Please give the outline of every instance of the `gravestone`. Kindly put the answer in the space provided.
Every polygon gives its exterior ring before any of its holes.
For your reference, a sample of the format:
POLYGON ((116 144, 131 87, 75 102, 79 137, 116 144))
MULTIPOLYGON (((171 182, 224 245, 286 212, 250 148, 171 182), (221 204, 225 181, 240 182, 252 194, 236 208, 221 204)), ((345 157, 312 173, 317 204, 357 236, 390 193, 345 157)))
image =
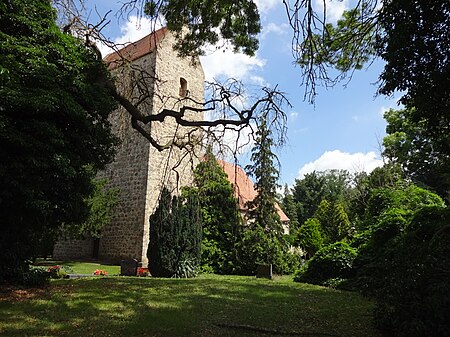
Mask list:
POLYGON ((121 263, 121 273, 119 273, 123 276, 136 276, 137 274, 138 262, 136 259, 133 259, 129 260, 122 260, 121 263))
POLYGON ((256 277, 259 278, 266 278, 271 279, 273 278, 272 269, 272 264, 259 264, 257 267, 256 277))

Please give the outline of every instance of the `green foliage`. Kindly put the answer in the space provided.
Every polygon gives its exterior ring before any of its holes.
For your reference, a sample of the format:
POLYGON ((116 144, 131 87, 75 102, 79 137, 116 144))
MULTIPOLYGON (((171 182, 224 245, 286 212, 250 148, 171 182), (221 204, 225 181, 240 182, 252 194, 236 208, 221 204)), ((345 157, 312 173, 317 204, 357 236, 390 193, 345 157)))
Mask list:
POLYGON ((448 229, 449 213, 441 198, 435 194, 411 184, 397 183, 390 187, 375 188, 371 191, 367 210, 366 219, 371 225, 351 244, 359 248, 358 255, 353 264, 354 276, 349 282, 351 286, 376 299, 375 321, 378 326, 396 336, 446 336, 449 332, 449 318, 447 308, 450 303, 448 297, 450 274, 450 262, 449 258, 450 238, 448 229))
POLYGON ((281 207, 284 212, 289 219, 289 226, 290 234, 294 234, 298 231, 299 225, 297 211, 298 206, 294 199, 294 198, 289 188, 286 183, 285 187, 284 194, 281 201, 281 207))
POLYGON ((274 164, 276 157, 272 150, 274 143, 271 137, 271 132, 267 125, 266 116, 263 116, 259 121, 260 125, 256 134, 257 136, 252 152, 251 159, 253 164, 246 167, 249 174, 255 178, 255 187, 257 194, 254 200, 247 203, 249 211, 249 218, 243 233, 243 238, 239 246, 239 273, 246 274, 253 274, 256 270, 257 264, 272 264, 275 272, 282 274, 290 271, 291 264, 286 261, 292 257, 286 255, 288 247, 287 243, 283 235, 283 228, 276 208, 277 196, 276 190, 279 173, 274 164))
POLYGON ((64 267, 59 265, 55 265, 48 268, 47 271, 50 275, 50 278, 54 279, 58 279, 65 278, 67 275, 68 274, 64 267))
POLYGON ((363 237, 359 243, 353 242, 353 245, 359 247, 359 252, 358 257, 355 262, 355 270, 357 270, 357 277, 355 282, 355 286, 366 293, 371 294, 377 289, 382 286, 380 276, 384 274, 385 264, 390 261, 395 257, 398 240, 408 231, 408 227, 416 212, 424 207, 433 207, 442 208, 445 206, 441 198, 435 194, 414 185, 407 185, 394 188, 377 188, 372 191, 369 204, 366 213, 367 228, 363 233, 363 237))
POLYGON ((306 251, 306 255, 308 259, 312 257, 318 250, 322 248, 323 244, 323 238, 321 232, 321 226, 319 221, 315 218, 308 218, 305 222, 300 228, 297 235, 297 242, 300 247, 306 251))
POLYGON ((309 218, 313 217, 321 201, 325 199, 331 202, 344 202, 345 197, 348 193, 350 186, 350 177, 348 172, 344 170, 331 170, 323 172, 314 172, 306 174, 303 179, 296 179, 293 191, 293 196, 294 200, 298 206, 297 213, 299 223, 303 223, 309 218))
POLYGON ((392 208, 400 209, 406 211, 415 211, 425 206, 435 206, 444 207, 444 202, 438 195, 412 184, 401 184, 391 188, 376 188, 371 191, 367 206, 365 213, 365 218, 366 226, 369 227, 377 222, 378 217, 382 215, 385 212, 392 208))
POLYGON ((108 116, 116 105, 96 79, 107 74, 105 66, 82 41, 61 32, 55 23, 55 14, 49 1, 5 0, 0 7, 0 184, 0 221, 2 228, 0 239, 2 254, 0 261, 0 275, 10 268, 2 264, 15 263, 16 267, 25 266, 28 259, 37 255, 40 243, 56 235, 58 226, 62 223, 79 223, 86 219, 88 210, 85 200, 92 192, 91 180, 97 171, 105 166, 113 157, 115 140, 110 131, 108 116), (2 258, 14 255, 13 259, 2 258))
POLYGON ((315 217, 320 223, 324 239, 324 241, 328 243, 332 243, 346 239, 350 237, 353 233, 353 229, 346 213, 343 206, 340 202, 335 202, 331 203, 324 199, 319 205, 315 213, 315 217))
POLYGON ((450 288, 450 233, 448 224, 450 219, 450 210, 435 206, 433 207, 425 207, 417 211, 404 233, 378 251, 377 268, 367 275, 372 279, 369 290, 377 300, 377 304, 375 314, 377 325, 384 330, 389 330, 397 336, 447 336, 450 332, 450 314, 448 310, 450 299, 448 295, 450 288))
POLYGON ((283 237, 266 231, 258 225, 254 227, 246 227, 243 232, 243 236, 238 245, 238 266, 237 273, 244 275, 255 275, 258 264, 272 264, 274 273, 281 274, 287 274, 293 272, 298 266, 300 262, 300 256, 288 253, 288 246, 283 237))
MULTIPOLYGON (((450 162, 448 151, 442 151, 438 145, 437 140, 433 137, 429 137, 426 127, 426 122, 423 118, 418 120, 413 117, 416 112, 415 108, 396 110, 391 109, 386 112, 384 116, 388 124, 386 128, 387 136, 383 139, 384 151, 384 155, 392 161, 398 163, 409 178, 417 184, 427 186, 431 188, 443 197, 447 197, 450 189, 450 176, 448 169, 450 162)), ((445 135, 438 141, 446 141, 445 135)))
POLYGON ((176 265, 174 273, 172 276, 174 278, 192 278, 197 276, 198 274, 198 259, 187 258, 182 260, 176 265))
POLYGON ((275 206, 277 199, 277 194, 276 190, 278 186, 279 172, 274 163, 277 158, 272 149, 274 143, 271 135, 271 131, 267 124, 265 115, 260 118, 258 130, 257 129, 255 144, 251 151, 251 158, 252 164, 246 166, 247 173, 255 179, 255 187, 257 194, 254 200, 248 202, 247 207, 250 211, 249 214, 250 221, 264 229, 273 233, 282 233, 282 228, 280 219, 275 206))
POLYGON ((152 17, 163 16, 167 22, 167 27, 174 32, 179 39, 175 47, 181 56, 190 56, 203 53, 201 48, 208 44, 215 45, 222 38, 229 42, 235 52, 240 51, 248 55, 252 56, 258 48, 258 41, 257 36, 261 29, 259 13, 255 2, 250 0, 226 1, 191 1, 161 0, 150 0, 145 2, 145 13, 152 17))
POLYGON ((233 188, 228 179, 226 174, 215 158, 210 149, 208 149, 202 162, 198 164, 194 172, 195 176, 195 182, 197 189, 203 233, 202 242, 202 270, 222 274, 233 273, 236 266, 236 244, 241 235, 242 223, 241 217, 239 213, 238 204, 233 192, 233 188))
POLYGON ((294 278, 295 281, 321 285, 323 285, 329 280, 339 278, 346 279, 353 275, 353 263, 357 255, 357 251, 344 242, 337 242, 321 249, 310 259, 304 267, 297 272, 294 278))
POLYGON ((21 270, 21 273, 20 278, 17 283, 30 287, 42 287, 48 284, 49 280, 49 273, 43 268, 31 266, 29 268, 25 270, 21 270))
POLYGON ((29 287, 43 287, 49 283, 50 275, 46 268, 33 266, 30 264, 24 264, 26 263, 20 265, 16 264, 11 264, 11 269, 7 270, 6 269, 6 273, 0 274, 0 284, 6 282, 18 285, 29 287))
POLYGON ((65 237, 79 238, 87 235, 94 238, 98 238, 101 237, 101 229, 111 221, 111 213, 118 201, 118 189, 108 189, 107 187, 108 179, 92 179, 93 189, 92 195, 85 199, 85 201, 89 209, 87 219, 78 226, 67 224, 61 225, 61 235, 65 237))
POLYGON ((180 197, 172 197, 170 192, 165 187, 161 193, 159 204, 157 208, 150 218, 150 238, 147 255, 149 262, 149 270, 152 275, 156 277, 192 277, 196 275, 197 270, 200 258, 201 240, 201 225, 199 215, 199 206, 195 191, 189 189, 185 189, 180 197))
POLYGON ((101 236, 101 229, 111 221, 111 213, 118 201, 118 197, 119 189, 108 189, 107 187, 108 179, 94 179, 93 183, 94 187, 93 193, 86 201, 89 208, 89 217, 81 226, 78 233, 88 233, 91 237, 97 238, 101 236))
POLYGON ((375 168, 369 175, 363 172, 356 175, 353 180, 353 185, 348 195, 348 208, 349 216, 355 225, 356 229, 364 231, 364 219, 367 207, 373 190, 377 188, 389 188, 399 186, 404 183, 404 176, 399 165, 391 163, 383 165, 385 166, 375 168))
POLYGON ((406 108, 399 111, 391 111, 386 114, 388 135, 384 142, 387 153, 402 166, 414 181, 430 186, 442 196, 449 197, 450 177, 448 169, 450 162, 450 70, 449 65, 450 23, 448 16, 450 5, 449 1, 431 0, 426 2, 397 0, 386 3, 380 14, 380 23, 385 32, 378 42, 378 47, 386 65, 380 77, 382 85, 380 89, 381 93, 389 95, 396 91, 406 92, 401 99, 406 108))
POLYGON ((450 146, 448 133, 450 101, 450 80, 448 62, 450 37, 448 33, 450 29, 450 23, 448 16, 450 5, 449 1, 435 0, 430 0, 426 2, 416 1, 398 0, 394 1, 384 1, 379 16, 379 24, 383 30, 377 41, 377 51, 386 62, 384 69, 380 77, 381 81, 380 93, 389 95, 397 91, 405 92, 400 102, 409 108, 416 108, 412 113, 413 120, 423 123, 426 137, 435 141, 436 151, 449 154, 450 146))
POLYGON ((337 69, 344 73, 350 72, 356 69, 360 69, 375 55, 375 42, 373 38, 375 32, 375 28, 369 20, 363 18, 368 14, 369 8, 363 3, 362 8, 355 8, 344 12, 341 19, 337 21, 336 27, 331 23, 326 24, 323 30, 323 34, 311 34, 302 42, 302 47, 306 49, 313 47, 314 50, 302 54, 302 58, 298 61, 301 67, 308 67, 312 61, 316 65, 323 64, 332 65, 337 69), (357 40, 357 44, 353 43, 357 40))

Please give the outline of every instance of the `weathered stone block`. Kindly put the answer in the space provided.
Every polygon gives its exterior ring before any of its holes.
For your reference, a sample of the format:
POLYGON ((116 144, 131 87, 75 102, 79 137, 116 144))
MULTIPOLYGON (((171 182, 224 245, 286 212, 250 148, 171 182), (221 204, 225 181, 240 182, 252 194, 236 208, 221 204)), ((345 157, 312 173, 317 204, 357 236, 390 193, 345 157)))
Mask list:
POLYGON ((136 259, 132 259, 130 260, 122 260, 121 263, 121 276, 137 276, 138 262, 136 259))
POLYGON ((266 278, 271 279, 273 278, 272 269, 272 264, 260 264, 257 266, 257 270, 256 277, 259 278, 266 278))

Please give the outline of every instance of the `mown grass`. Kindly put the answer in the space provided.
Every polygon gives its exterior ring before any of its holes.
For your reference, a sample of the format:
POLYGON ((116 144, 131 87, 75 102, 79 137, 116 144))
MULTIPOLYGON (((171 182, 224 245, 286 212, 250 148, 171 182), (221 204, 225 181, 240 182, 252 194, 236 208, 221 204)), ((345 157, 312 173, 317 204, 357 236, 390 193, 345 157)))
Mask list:
POLYGON ((93 274, 96 269, 107 271, 109 275, 120 275, 120 266, 117 265, 107 264, 100 262, 75 261, 64 261, 44 259, 41 259, 37 261, 36 265, 43 266, 51 266, 58 265, 70 267, 70 271, 76 274, 93 274))
POLYGON ((55 280, 43 291, 27 291, 28 296, 4 297, 0 302, 0 336, 208 336, 370 336, 380 336, 371 323, 372 303, 355 293, 338 291, 320 287, 296 283, 285 277, 272 280, 257 279, 250 277, 204 275, 194 279, 168 279, 121 277, 92 278, 71 280, 55 280))

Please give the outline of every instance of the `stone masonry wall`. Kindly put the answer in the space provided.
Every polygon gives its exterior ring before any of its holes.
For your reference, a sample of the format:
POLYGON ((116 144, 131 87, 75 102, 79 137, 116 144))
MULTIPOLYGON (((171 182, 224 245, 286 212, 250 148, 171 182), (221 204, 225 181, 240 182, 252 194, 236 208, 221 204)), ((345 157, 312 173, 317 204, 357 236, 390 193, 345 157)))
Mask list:
MULTIPOLYGON (((149 218, 156 208, 160 192, 164 185, 177 195, 182 186, 191 185, 193 180, 193 169, 197 164, 202 155, 200 146, 195 146, 189 154, 183 150, 172 148, 159 152, 140 134, 132 128, 130 114, 120 107, 110 117, 114 132, 119 138, 121 142, 117 149, 115 160, 98 177, 107 177, 110 187, 119 188, 119 201, 113 212, 111 223, 103 228, 99 246, 99 258, 111 261, 119 261, 126 258, 135 258, 147 265, 146 253, 149 241, 149 218)), ((142 93, 153 95, 153 100, 144 100, 138 108, 148 114, 160 112, 164 107, 178 111, 182 105, 194 105, 191 101, 180 96, 180 78, 186 79, 191 98, 198 102, 204 102, 204 74, 199 59, 194 66, 190 58, 182 59, 178 58, 172 48, 175 39, 168 32, 155 50, 127 65, 114 70, 119 90, 135 103, 139 101, 142 93), (145 85, 136 86, 140 73, 139 67, 147 73, 145 85)), ((153 123, 151 133, 161 143, 185 136, 191 128, 178 127, 173 118, 169 118, 163 123, 153 123)), ((80 241, 61 241, 56 245, 54 253, 65 258, 92 257, 93 245, 80 241), (81 254, 70 256, 77 251, 81 254)), ((194 120, 203 119, 203 113, 187 113, 188 117, 194 120)), ((200 131, 196 131, 197 137, 201 136, 200 131)))
POLYGON ((74 259, 93 258, 94 240, 91 238, 88 239, 80 240, 61 240, 57 242, 54 248, 53 254, 53 258, 57 260, 69 260, 74 259))
MULTIPOLYGON (((149 218, 156 208, 160 192, 163 186, 169 187, 174 194, 178 194, 181 187, 193 185, 193 169, 198 163, 202 155, 200 146, 195 146, 188 154, 186 150, 174 148, 160 152, 153 147, 149 148, 149 158, 146 209, 146 219, 143 238, 143 253, 142 262, 147 263, 146 253, 149 241, 149 231, 150 227, 149 218)), ((193 102, 188 99, 180 100, 180 78, 184 78, 187 82, 187 88, 190 92, 188 96, 198 102, 204 102, 204 74, 199 60, 193 65, 190 58, 179 59, 172 47, 175 40, 169 33, 159 46, 156 55, 156 75, 161 80, 156 89, 160 95, 164 96, 163 100, 156 98, 153 103, 154 112, 162 111, 163 107, 178 110, 184 105, 194 106, 193 102)), ((180 138, 193 128, 179 127, 171 117, 161 124, 155 124, 152 133, 161 141, 171 141, 175 135, 180 138)), ((188 113, 187 116, 192 120, 199 120, 204 118, 203 113, 188 113)), ((200 129, 195 134, 200 138, 200 129)))
MULTIPOLYGON (((178 193, 181 186, 190 185, 193 179, 192 171, 201 155, 198 146, 194 157, 186 156, 186 152, 172 148, 161 152, 152 147, 145 138, 138 133, 130 126, 129 115, 122 110, 113 121, 114 129, 121 132, 120 137, 123 141, 114 163, 108 167, 106 177, 110 180, 111 186, 120 188, 120 201, 110 225, 103 230, 99 251, 100 257, 109 259, 134 258, 147 264, 146 254, 149 241, 149 219, 156 207, 160 192, 163 186, 172 188, 173 193, 178 193)), ((200 63, 195 66, 191 64, 190 59, 182 59, 178 58, 172 48, 175 39, 169 34, 165 37, 154 52, 134 61, 130 69, 122 71, 121 77, 123 90, 130 90, 130 86, 126 82, 132 80, 131 72, 135 69, 140 67, 150 74, 154 74, 157 80, 148 82, 149 91, 155 94, 152 102, 145 102, 146 106, 140 106, 141 110, 151 113, 158 113, 164 108, 177 109, 181 107, 179 94, 180 78, 184 78, 187 82, 191 97, 200 102, 204 100, 204 75, 200 63)), ((178 129, 178 136, 185 134, 187 128, 178 128, 173 119, 168 119, 163 123, 153 123, 151 133, 161 143, 172 140, 178 129)), ((143 89, 134 88, 135 102, 139 99, 139 94, 143 89)), ((203 118, 203 114, 190 114, 190 118, 197 119, 203 118)))
MULTIPOLYGON (((119 188, 119 201, 114 210, 110 224, 102 229, 102 235, 99 248, 99 258, 118 261, 127 258, 135 258, 141 261, 143 252, 142 240, 146 219, 145 207, 146 203, 147 181, 149 158, 149 143, 142 135, 132 128, 130 114, 120 107, 112 115, 110 119, 113 127, 113 132, 119 137, 120 142, 115 159, 102 174, 109 182, 109 187, 119 188)), ((145 71, 154 72, 155 62, 155 56, 153 52, 133 62, 132 66, 124 66, 114 71, 117 85, 120 91, 129 97, 134 97, 133 101, 137 102, 139 93, 133 82, 138 71, 132 68, 142 67, 145 71)), ((139 106, 142 110, 150 111, 152 104, 146 101, 147 106, 139 106)), ((153 88, 153 82, 150 78, 146 83, 149 88, 153 88)))

